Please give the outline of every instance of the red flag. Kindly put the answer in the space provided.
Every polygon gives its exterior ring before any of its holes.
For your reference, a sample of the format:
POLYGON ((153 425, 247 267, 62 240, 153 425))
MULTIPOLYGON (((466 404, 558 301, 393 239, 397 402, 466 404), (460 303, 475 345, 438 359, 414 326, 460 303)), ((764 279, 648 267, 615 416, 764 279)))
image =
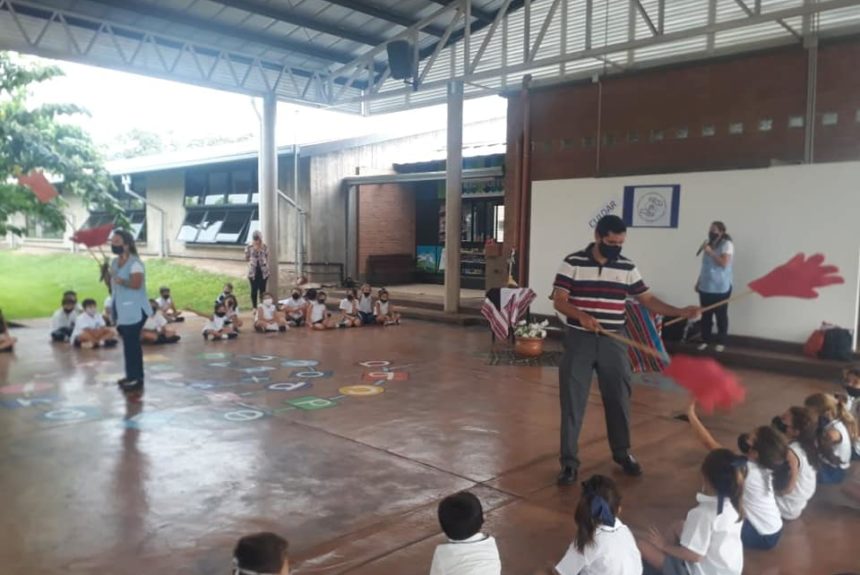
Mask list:
POLYGON ((113 229, 113 224, 109 223, 95 228, 77 230, 70 239, 74 242, 82 244, 87 247, 95 247, 103 244, 107 242, 113 229))
POLYGON ((41 203, 48 203, 59 195, 56 189, 47 179, 41 171, 33 171, 28 175, 19 175, 18 180, 19 184, 30 188, 34 194, 41 203))
POLYGON ((716 408, 729 409, 743 401, 745 397, 745 390, 733 373, 725 369, 715 360, 711 358, 677 355, 672 357, 670 365, 663 371, 664 375, 673 378, 677 384, 688 390, 704 411, 710 413, 716 408))
POLYGON ((838 275, 839 271, 838 267, 831 265, 823 265, 826 257, 821 254, 816 254, 806 258, 803 253, 799 253, 786 263, 774 269, 764 276, 751 282, 748 286, 763 297, 773 297, 778 296, 811 299, 819 297, 816 288, 845 283, 844 279, 838 275))

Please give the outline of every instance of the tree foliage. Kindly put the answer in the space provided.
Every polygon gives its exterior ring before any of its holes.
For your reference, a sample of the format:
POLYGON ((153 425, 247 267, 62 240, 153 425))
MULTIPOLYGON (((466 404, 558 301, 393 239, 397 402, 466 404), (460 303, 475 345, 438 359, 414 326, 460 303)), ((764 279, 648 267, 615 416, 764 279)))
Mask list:
POLYGON ((114 197, 115 188, 109 175, 103 166, 101 157, 87 133, 79 127, 66 121, 72 115, 86 112, 73 104, 54 104, 32 105, 28 102, 31 86, 63 74, 59 67, 25 64, 8 52, 0 52, 0 237, 10 231, 18 236, 25 232, 23 228, 12 224, 11 217, 17 214, 38 218, 53 226, 64 227, 64 210, 69 206, 63 197, 75 196, 80 197, 87 209, 103 209, 116 214, 118 227, 128 225, 122 209, 114 197), (40 203, 31 190, 17 183, 17 175, 29 173, 33 170, 42 170, 49 179, 60 182, 58 188, 62 195, 46 204, 40 203))

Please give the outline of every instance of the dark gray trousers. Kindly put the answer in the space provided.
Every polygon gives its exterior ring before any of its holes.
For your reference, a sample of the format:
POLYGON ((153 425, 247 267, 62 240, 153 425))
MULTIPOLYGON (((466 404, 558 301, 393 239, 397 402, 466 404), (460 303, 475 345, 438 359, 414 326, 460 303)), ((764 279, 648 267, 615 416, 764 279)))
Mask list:
POLYGON ((625 457, 630 447, 630 422, 631 370, 626 345, 604 336, 571 328, 568 329, 564 342, 564 353, 559 369, 559 386, 561 410, 561 439, 560 460, 562 467, 578 468, 580 462, 578 458, 578 443, 589 395, 593 373, 596 371, 604 408, 609 443, 614 458, 625 457))

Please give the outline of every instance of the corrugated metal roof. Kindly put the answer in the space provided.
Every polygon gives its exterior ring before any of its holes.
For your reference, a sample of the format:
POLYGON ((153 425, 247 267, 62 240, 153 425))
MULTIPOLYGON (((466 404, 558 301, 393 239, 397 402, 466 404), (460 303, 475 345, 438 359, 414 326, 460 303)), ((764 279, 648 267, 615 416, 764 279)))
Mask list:
POLYGON ((854 34, 860 32, 860 0, 497 0, 208 0, 0 0, 0 48, 86 63, 254 95, 273 92, 282 100, 363 113, 378 113, 443 102, 449 79, 464 80, 467 98, 494 93, 519 85, 524 74, 530 74, 539 82, 560 82, 600 73, 618 73, 644 67, 804 41, 804 37, 854 34), (420 84, 392 80, 385 45, 392 40, 406 40, 418 46, 420 84))

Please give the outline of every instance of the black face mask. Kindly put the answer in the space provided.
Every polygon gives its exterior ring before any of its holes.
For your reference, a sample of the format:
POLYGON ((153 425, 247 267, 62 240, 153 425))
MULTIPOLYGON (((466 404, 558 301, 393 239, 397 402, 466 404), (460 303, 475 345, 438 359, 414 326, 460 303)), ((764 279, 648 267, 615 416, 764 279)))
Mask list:
POLYGON ((619 246, 609 245, 604 243, 600 243, 598 247, 599 251, 602 256, 608 260, 616 260, 620 255, 623 247, 619 246))
POLYGON ((744 454, 748 454, 751 449, 752 449, 752 445, 749 440, 749 433, 745 433, 738 436, 737 443, 739 450, 744 454))
POLYGON ((718 233, 713 232, 709 232, 708 237, 710 243, 712 244, 716 242, 720 237, 720 234, 718 233))
POLYGON ((226 312, 216 312, 216 314, 214 314, 220 318, 222 318, 226 316, 226 312))
POLYGON ((860 397, 860 388, 856 388, 848 386, 846 386, 845 389, 847 395, 851 397, 856 398, 860 397))
POLYGON ((786 434, 788 430, 788 426, 784 422, 780 416, 777 416, 773 418, 771 423, 774 428, 784 434, 786 434))
POLYGON ((324 304, 326 300, 324 298, 322 299, 317 299, 318 303, 323 304, 324 304))
POLYGON ((112 245, 111 248, 112 253, 116 255, 120 255, 124 253, 124 246, 118 245, 112 245))
POLYGON ((300 294, 297 293, 293 293, 292 295, 292 299, 297 300, 301 299, 300 298, 300 294))

